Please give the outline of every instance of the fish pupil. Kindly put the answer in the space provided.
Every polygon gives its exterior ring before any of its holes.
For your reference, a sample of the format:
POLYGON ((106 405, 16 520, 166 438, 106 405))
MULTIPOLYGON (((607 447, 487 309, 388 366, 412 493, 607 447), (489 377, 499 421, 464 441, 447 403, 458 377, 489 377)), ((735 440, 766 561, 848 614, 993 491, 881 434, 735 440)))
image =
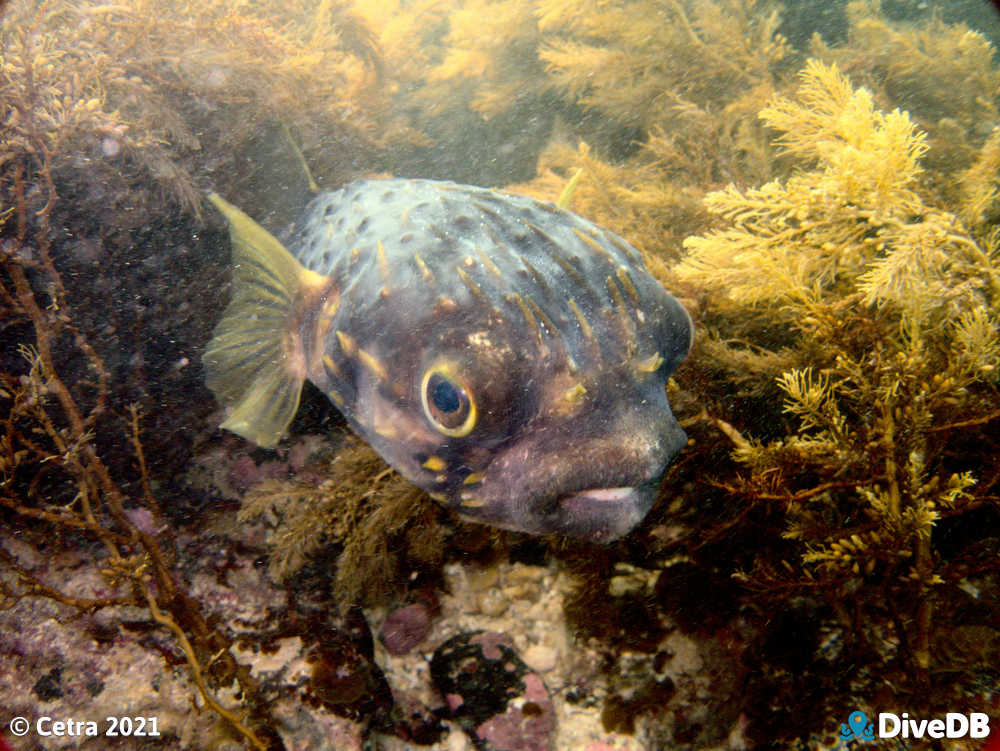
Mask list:
POLYGON ((458 390, 455 385, 448 381, 443 379, 434 385, 431 397, 434 406, 444 414, 452 414, 459 410, 461 406, 461 398, 458 390))

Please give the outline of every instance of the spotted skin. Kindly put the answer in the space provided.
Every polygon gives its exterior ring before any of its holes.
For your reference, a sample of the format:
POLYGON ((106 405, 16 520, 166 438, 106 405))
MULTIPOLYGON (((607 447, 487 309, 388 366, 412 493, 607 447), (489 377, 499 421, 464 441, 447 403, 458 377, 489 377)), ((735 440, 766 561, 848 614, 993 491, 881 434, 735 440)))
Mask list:
POLYGON ((639 253, 618 237, 561 208, 526 197, 445 182, 397 179, 356 182, 314 198, 287 248, 311 281, 295 298, 284 352, 341 410, 358 433, 404 476, 467 518, 536 534, 564 534, 601 541, 616 539, 633 528, 650 509, 665 467, 687 440, 666 402, 665 382, 691 348, 692 324, 683 307, 646 271, 639 253))

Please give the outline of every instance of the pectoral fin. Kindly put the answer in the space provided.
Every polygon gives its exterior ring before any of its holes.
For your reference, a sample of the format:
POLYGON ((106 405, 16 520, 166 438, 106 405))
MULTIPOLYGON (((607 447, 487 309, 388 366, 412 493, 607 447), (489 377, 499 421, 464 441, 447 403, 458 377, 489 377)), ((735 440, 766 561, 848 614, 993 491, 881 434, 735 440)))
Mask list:
POLYGON ((208 198, 229 221, 234 269, 232 298, 203 356, 206 372, 206 384, 220 402, 233 410, 222 426, 268 449, 279 441, 293 418, 298 406, 305 373, 295 318, 296 303, 303 289, 316 284, 321 277, 303 267, 274 236, 234 206, 212 192, 208 198))

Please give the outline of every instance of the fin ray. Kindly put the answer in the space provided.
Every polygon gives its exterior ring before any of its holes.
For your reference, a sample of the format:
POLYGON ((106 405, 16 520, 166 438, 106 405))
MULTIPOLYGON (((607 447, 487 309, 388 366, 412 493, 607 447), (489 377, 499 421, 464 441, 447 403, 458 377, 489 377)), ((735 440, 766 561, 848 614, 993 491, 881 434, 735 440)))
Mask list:
POLYGON ((221 426, 267 448, 275 446, 289 425, 298 407, 304 376, 292 363, 291 339, 296 333, 293 329, 293 305, 310 274, 275 237, 239 209, 213 193, 207 197, 229 222, 234 270, 232 298, 203 356, 206 372, 206 385, 231 412, 221 426))

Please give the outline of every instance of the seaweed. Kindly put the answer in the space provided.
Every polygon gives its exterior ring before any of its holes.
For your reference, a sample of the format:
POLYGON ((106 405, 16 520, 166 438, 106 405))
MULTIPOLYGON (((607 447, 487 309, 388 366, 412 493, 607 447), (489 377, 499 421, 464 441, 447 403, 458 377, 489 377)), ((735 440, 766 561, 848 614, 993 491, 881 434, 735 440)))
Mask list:
POLYGON ((632 1, 613 5, 595 1, 583 3, 538 2, 536 12, 539 28, 547 36, 539 57, 544 61, 553 86, 574 96, 582 106, 596 108, 625 125, 636 125, 648 132, 653 126, 665 128, 683 120, 687 109, 713 103, 721 109, 729 109, 744 90, 749 97, 760 96, 758 88, 772 86, 775 69, 791 51, 777 30, 781 18, 777 7, 765 2, 730 2, 726 0, 705 3, 632 1), (696 72, 673 61, 701 59, 702 63, 696 72))
MULTIPOLYGON (((732 445, 737 470, 711 481, 738 503, 736 519, 776 520, 736 576, 758 607, 786 608, 807 598, 829 631, 845 645, 839 657, 816 659, 809 671, 853 669, 859 677, 842 701, 872 700, 880 684, 894 682, 897 700, 926 710, 962 696, 968 701, 977 676, 934 647, 936 640, 965 623, 954 614, 974 582, 993 582, 999 567, 982 561, 982 550, 997 546, 998 530, 988 523, 953 546, 943 545, 945 532, 984 512, 996 514, 999 477, 995 465, 1000 331, 1000 234, 973 235, 955 214, 934 206, 919 190, 926 139, 905 111, 879 111, 867 89, 855 89, 836 66, 810 60, 801 74, 796 98, 777 97, 759 113, 785 155, 800 167, 791 177, 744 190, 732 185, 706 195, 705 207, 718 217, 718 228, 685 241, 687 256, 671 271, 704 290, 703 315, 714 322, 710 340, 695 355, 745 393, 747 381, 757 379, 759 393, 776 386, 782 397, 780 414, 757 400, 750 416, 739 409, 752 403, 737 397, 728 407, 713 396, 710 420, 732 445), (921 695, 941 671, 960 677, 949 689, 921 695), (763 427, 767 438, 752 436, 763 427)), ((976 618, 985 628, 998 617, 984 601, 976 618)))
POLYGON ((811 56, 829 63, 836 62, 848 75, 880 92, 890 101, 906 108, 925 130, 935 134, 942 120, 957 124, 970 141, 980 141, 985 134, 980 127, 983 122, 995 122, 999 113, 996 98, 1000 88, 1000 73, 994 65, 994 47, 986 36, 962 23, 948 23, 943 20, 939 8, 922 19, 905 22, 892 22, 886 18, 880 3, 867 0, 855 0, 847 4, 849 27, 847 44, 833 49, 814 38, 810 51, 811 56))
MULTIPOLYGON (((0 22, 0 141, 0 337, 0 513, 8 530, 0 556, 0 600, 4 609, 40 596, 84 615, 100 611, 115 624, 126 617, 144 631, 163 631, 173 643, 161 650, 168 664, 186 664, 199 703, 218 716, 222 734, 256 748, 281 748, 272 698, 230 651, 235 639, 206 602, 198 601, 184 575, 186 559, 172 537, 195 500, 185 497, 172 473, 173 454, 190 457, 190 440, 210 403, 183 392, 201 389, 194 353, 210 328, 211 296, 198 294, 221 275, 209 265, 223 241, 200 223, 203 187, 242 184, 271 165, 250 159, 269 130, 291 129, 315 152, 332 154, 323 175, 344 174, 350 158, 378 147, 378 54, 362 26, 337 2, 293 3, 271 11, 247 3, 155 4, 134 0, 110 5, 48 1, 11 3, 0 22), (77 556, 105 590, 88 596, 48 579, 24 560, 64 552, 77 556), (174 342, 182 331, 191 357, 174 342), (168 310, 151 325, 158 305, 168 310)), ((276 192, 273 174, 263 195, 276 192)))
POLYGON ((714 180, 759 175, 770 165, 766 140, 753 115, 781 85, 791 50, 777 30, 781 17, 776 3, 729 0, 666 3, 635 0, 618 4, 547 2, 543 0, 480 0, 473 2, 380 3, 356 0, 351 8, 371 26, 386 57, 386 83, 394 101, 393 110, 407 117, 412 133, 424 136, 421 142, 402 142, 385 163, 390 170, 496 185, 526 182, 533 177, 538 155, 547 142, 587 142, 603 160, 621 161, 646 148, 645 163, 657 163, 684 186, 707 174, 714 180), (704 61, 694 69, 683 62, 692 58, 704 61))
POLYGON ((1000 218, 1000 128, 996 128, 984 143, 974 163, 959 175, 959 185, 961 200, 960 216, 971 228, 983 231, 991 226, 995 226, 1000 218))
POLYGON ((124 430, 138 469, 139 491, 127 491, 128 479, 114 476, 98 447, 98 435, 115 430, 116 417, 108 399, 110 376, 100 357, 73 320, 73 309, 53 260, 51 211, 56 199, 45 133, 26 117, 19 126, 35 156, 33 182, 27 182, 25 163, 14 162, 11 189, 13 204, 1 215, 6 237, 0 250, 0 305, 5 328, 19 329, 18 365, 5 353, 5 367, 0 376, 0 505, 8 518, 18 521, 21 542, 40 552, 73 547, 88 551, 89 563, 106 584, 106 594, 86 597, 45 581, 8 549, 0 549, 0 607, 9 608, 26 598, 44 597, 84 614, 127 605, 142 609, 153 622, 171 633, 203 701, 237 736, 257 749, 280 747, 269 712, 249 671, 238 665, 228 649, 232 642, 212 624, 200 603, 190 595, 177 571, 172 547, 160 533, 168 527, 151 485, 140 432, 141 408, 130 405, 124 430), (239 708, 223 706, 214 692, 236 681, 243 697, 239 708), (28 189, 41 193, 42 210, 28 214, 28 189))
POLYGON ((266 481, 247 492, 238 518, 244 522, 264 516, 271 524, 269 569, 276 580, 287 580, 307 563, 322 556, 324 549, 335 546, 334 600, 346 608, 358 602, 368 607, 382 604, 399 593, 399 586, 412 580, 411 572, 439 570, 444 561, 449 528, 441 519, 446 512, 423 492, 396 473, 368 446, 353 438, 350 444, 300 477, 285 481, 266 481))
POLYGON ((164 200, 200 218, 205 172, 213 173, 217 190, 225 191, 227 178, 239 182, 247 178, 239 153, 255 146, 262 126, 274 121, 290 127, 308 147, 337 140, 323 151, 331 165, 343 164, 343 143, 370 148, 377 138, 381 102, 377 86, 378 54, 364 27, 339 4, 328 0, 301 0, 268 11, 247 3, 158 4, 142 0, 111 4, 46 1, 12 3, 0 21, 0 94, 13 115, 5 124, 8 148, 4 161, 37 148, 25 131, 26 122, 39 136, 58 174, 87 160, 95 185, 104 182, 118 189, 101 191, 123 203, 140 174, 155 188, 144 208, 158 207, 164 200))
MULTIPOLYGON (((988 595, 997 586, 997 395, 1000 241, 997 231, 998 77, 993 46, 983 34, 938 16, 892 21, 875 1, 848 3, 844 37, 810 42, 812 58, 792 95, 801 58, 782 35, 782 5, 768 2, 498 0, 397 2, 298 0, 273 9, 257 3, 79 4, 48 0, 10 4, 0 25, 0 100, 5 105, 0 161, 3 366, 0 370, 0 504, 29 545, 84 549, 107 574, 110 595, 90 600, 41 580, 7 553, 1 563, 5 603, 38 595, 86 611, 128 603, 171 633, 204 692, 241 681, 249 729, 267 744, 268 707, 223 648, 229 643, 185 592, 169 540, 133 523, 140 511, 170 528, 179 515, 158 493, 170 429, 140 429, 140 411, 122 409, 123 381, 143 374, 115 366, 99 336, 103 309, 63 265, 74 255, 100 255, 105 243, 120 286, 155 301, 166 294, 130 271, 156 261, 155 250, 183 235, 200 251, 223 253, 222 233, 200 221, 202 190, 212 186, 280 227, 306 196, 294 155, 271 147, 290 131, 323 186, 379 169, 498 185, 554 200, 576 178, 571 207, 640 247, 652 272, 683 297, 703 332, 669 395, 694 442, 669 471, 662 501, 632 538, 599 554, 565 543, 527 543, 532 556, 562 556, 583 575, 570 615, 621 655, 629 652, 621 634, 636 625, 643 650, 655 650, 668 620, 684 631, 727 631, 749 674, 740 706, 753 722, 750 733, 776 743, 811 731, 846 707, 891 696, 901 709, 966 705, 994 686, 999 612, 988 595), (650 568, 656 594, 610 599, 605 584, 619 558, 650 568)), ((279 579, 332 564, 337 605, 385 603, 416 574, 434 576, 444 559, 497 547, 504 534, 460 526, 363 447, 353 446, 290 481, 265 485, 248 494, 240 519, 266 518, 272 527, 270 570, 279 579)), ((655 701, 606 706, 608 718, 647 714, 655 701)), ((200 273, 205 290, 223 285, 221 267, 200 273)), ((145 420, 156 424, 158 399, 144 398, 145 420)), ((208 335, 212 310, 191 323, 208 335)))
POLYGON ((926 134, 930 150, 924 160, 927 171, 923 178, 951 205, 960 201, 961 189, 957 179, 978 158, 980 150, 999 118, 1000 72, 995 65, 995 47, 985 34, 961 22, 947 23, 942 16, 947 10, 936 7, 930 12, 905 21, 891 21, 877 0, 856 0, 847 4, 848 39, 845 45, 829 47, 816 37, 810 45, 810 56, 828 63, 835 63, 855 81, 869 88, 881 106, 903 107, 926 134))
POLYGON ((686 186, 706 186, 722 180, 766 179, 771 161, 763 131, 756 125, 755 111, 783 85, 790 48, 777 30, 780 22, 779 6, 766 2, 651 2, 636 0, 620 4, 539 2, 536 13, 544 41, 538 53, 546 68, 548 86, 586 115, 579 118, 580 125, 598 120, 585 129, 574 123, 576 136, 590 142, 603 156, 649 166, 670 183, 660 200, 669 207, 686 186), (698 59, 697 67, 681 62, 698 59))

